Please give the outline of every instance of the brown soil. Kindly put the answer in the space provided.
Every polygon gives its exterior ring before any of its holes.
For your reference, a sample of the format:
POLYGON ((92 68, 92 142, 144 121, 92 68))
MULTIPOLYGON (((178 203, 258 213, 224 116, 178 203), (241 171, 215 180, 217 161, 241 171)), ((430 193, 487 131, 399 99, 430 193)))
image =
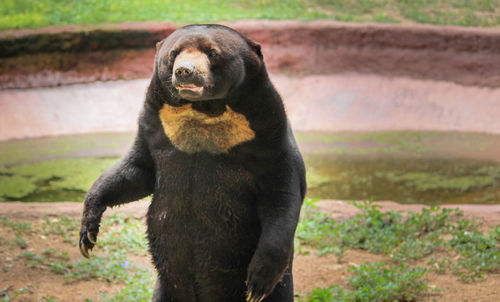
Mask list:
MULTIPOLYGON (((0 225, 0 290, 7 287, 12 286, 12 290, 18 290, 22 287, 28 287, 33 293, 23 295, 15 301, 37 301, 43 297, 54 297, 59 301, 79 300, 81 296, 95 299, 100 291, 112 292, 121 286, 103 281, 85 281, 65 283, 61 276, 53 274, 46 268, 37 266, 33 267, 25 260, 17 257, 21 251, 18 247, 8 248, 7 242, 14 241, 14 235, 11 229, 0 225)), ((317 287, 325 287, 333 285, 343 285, 348 275, 347 269, 348 265, 358 265, 366 261, 374 262, 379 261, 390 261, 387 257, 356 250, 350 250, 340 264, 333 255, 319 256, 313 254, 296 256, 294 266, 295 287, 298 294, 304 291, 309 291, 317 287)), ((493 301, 497 301, 499 292, 500 274, 489 274, 485 279, 468 284, 461 282, 458 277, 449 273, 441 275, 432 273, 427 276, 428 285, 442 289, 442 294, 426 297, 425 301, 493 301)), ((0 203, 0 217, 6 217, 15 221, 28 221, 33 223, 35 227, 45 215, 58 216, 79 217, 82 207, 81 203, 0 203)), ((72 260, 80 257, 77 248, 52 235, 45 237, 35 232, 26 239, 29 244, 25 250, 37 252, 47 248, 54 248, 58 250, 67 252, 72 260)), ((478 219, 486 230, 500 222, 500 205, 492 206, 472 206, 463 205, 457 206, 464 210, 466 217, 478 219)), ((322 210, 330 212, 337 219, 344 219, 355 215, 358 211, 355 207, 340 201, 322 201, 318 204, 322 210)), ((119 208, 107 211, 106 215, 116 212, 124 212, 138 218, 144 218, 148 202, 137 202, 119 208)), ((384 210, 411 210, 418 211, 424 206, 418 205, 401 205, 390 202, 381 203, 384 210)), ((142 264, 151 266, 148 256, 137 260, 142 264)), ((102 250, 97 249, 96 254, 103 254, 102 250)))

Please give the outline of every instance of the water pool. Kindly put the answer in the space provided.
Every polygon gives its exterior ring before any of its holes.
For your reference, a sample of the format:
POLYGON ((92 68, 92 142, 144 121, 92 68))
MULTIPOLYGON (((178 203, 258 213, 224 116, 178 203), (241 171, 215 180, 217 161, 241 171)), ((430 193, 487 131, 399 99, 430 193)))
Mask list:
MULTIPOLYGON (((308 194, 310 198, 352 200, 389 200, 402 203, 445 204, 500 204, 500 135, 471 133, 446 132, 387 131, 380 132, 297 132, 296 136, 305 159, 307 168, 308 194)), ((51 137, 0 142, 0 201, 81 201, 87 189, 100 174, 126 152, 133 139, 134 133, 108 133, 51 137)))

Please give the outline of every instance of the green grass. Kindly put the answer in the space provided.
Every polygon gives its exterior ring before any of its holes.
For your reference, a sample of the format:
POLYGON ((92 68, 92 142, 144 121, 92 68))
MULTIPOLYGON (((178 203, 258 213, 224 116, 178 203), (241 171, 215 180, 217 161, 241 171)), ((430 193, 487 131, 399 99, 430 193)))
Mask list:
MULTIPOLYGON (((95 280, 123 284, 123 288, 114 293, 102 292, 100 302, 150 301, 154 285, 155 275, 151 269, 135 263, 128 255, 141 256, 147 255, 147 243, 145 235, 145 227, 143 222, 137 219, 120 215, 114 215, 104 218, 98 238, 98 244, 94 250, 100 252, 92 255, 90 259, 81 258, 75 261, 69 257, 68 253, 53 248, 43 249, 39 252, 27 251, 20 252, 17 257, 25 261, 34 269, 41 267, 48 268, 51 273, 63 276, 66 282, 70 282, 86 280, 95 280)), ((77 244, 79 220, 60 216, 56 218, 47 218, 34 228, 28 223, 14 222, 6 218, 0 218, 2 225, 10 228, 17 232, 15 240, 19 244, 29 244, 28 234, 34 232, 49 236, 62 237, 65 242, 71 244, 72 248, 77 249, 77 244)), ((88 302, 93 301, 85 297, 81 298, 88 302)))
POLYGON ((352 275, 347 280, 347 285, 352 289, 345 289, 341 286, 334 286, 327 288, 319 288, 315 289, 308 295, 298 301, 305 302, 344 302, 377 301, 381 302, 404 301, 415 301, 432 292, 423 279, 427 271, 422 268, 410 268, 409 266, 402 264, 392 266, 379 262, 375 263, 364 263, 358 267, 354 266, 349 266, 349 271, 352 275))
POLYGON ((55 235, 62 238, 64 242, 69 243, 76 246, 78 238, 78 231, 81 223, 77 220, 68 218, 64 216, 59 216, 61 217, 53 218, 45 217, 44 221, 41 224, 41 233, 46 236, 51 235, 55 235))
POLYGON ((387 263, 366 263, 359 266, 350 266, 349 271, 351 275, 344 286, 334 286, 326 288, 317 288, 301 297, 301 302, 344 301, 416 301, 439 290, 429 288, 425 280, 426 273, 431 270, 440 273, 453 272, 464 282, 471 282, 483 277, 488 273, 498 273, 500 269, 500 225, 496 226, 492 232, 486 234, 478 231, 477 222, 461 218, 462 214, 459 210, 440 209, 436 207, 424 208, 421 213, 410 212, 404 213, 393 211, 382 212, 377 205, 367 202, 355 205, 361 210, 361 214, 341 222, 334 221, 329 214, 318 211, 315 205, 316 200, 306 200, 305 210, 299 223, 296 235, 296 245, 298 253, 311 253, 311 248, 320 254, 334 253, 340 262, 348 249, 360 249, 371 253, 388 255, 390 259, 387 263), (416 261, 426 259, 428 263, 416 265, 416 261), (446 255, 438 259, 435 254, 446 255))
MULTIPOLYGON (((334 253, 340 262, 349 249, 358 249, 377 254, 383 254, 389 256, 392 261, 399 264, 422 259, 439 252, 446 253, 455 260, 450 260, 450 268, 464 281, 468 282, 483 277, 485 273, 492 272, 500 270, 499 225, 490 234, 483 234, 477 230, 477 224, 473 221, 462 218, 462 212, 458 210, 442 209, 436 207, 424 208, 421 213, 411 212, 403 213, 395 211, 382 212, 377 205, 367 202, 356 205, 362 212, 354 217, 337 223, 328 214, 315 210, 314 200, 306 200, 306 207, 296 233, 296 244, 298 253, 309 253, 312 246, 319 254, 334 253)), ((435 266, 436 261, 431 259, 431 268, 435 266)))
POLYGON ((16 222, 9 219, 5 217, 0 217, 0 224, 4 226, 9 227, 14 230, 17 231, 30 231, 32 228, 32 224, 28 222, 16 222))
POLYGON ((242 19, 295 19, 302 20, 327 19, 354 22, 389 22, 394 23, 405 22, 468 26, 498 26, 500 22, 499 9, 499 0, 439 0, 435 1, 417 0, 360 0, 356 1, 348 0, 331 1, 327 0, 296 0, 274 1, 264 0, 252 1, 230 0, 225 1, 219 0, 200 1, 190 0, 179 1, 169 0, 43 0, 36 1, 26 0, 1 0, 0 5, 0 29, 21 28, 35 28, 54 25, 112 23, 128 21, 165 21, 179 24, 188 23, 231 21, 242 19))

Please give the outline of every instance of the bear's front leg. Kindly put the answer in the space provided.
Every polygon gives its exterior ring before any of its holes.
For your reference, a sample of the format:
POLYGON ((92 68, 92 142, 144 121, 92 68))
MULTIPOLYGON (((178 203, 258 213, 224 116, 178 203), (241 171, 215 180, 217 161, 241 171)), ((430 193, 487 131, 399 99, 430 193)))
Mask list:
MULTIPOLYGON (((270 295, 275 289, 276 285, 281 281, 290 264, 291 264, 293 247, 289 246, 284 247, 280 247, 275 244, 273 246, 269 245, 266 247, 259 247, 254 255, 248 268, 247 285, 247 301, 252 302, 260 302, 270 295)), ((289 288, 293 292, 292 284, 286 284, 289 288)), ((293 293, 291 297, 293 302, 293 293)), ((283 241, 277 240, 279 242, 283 241)))
POLYGON ((84 209, 81 221, 80 235, 79 244, 80 252, 84 257, 89 258, 89 250, 92 250, 96 242, 100 224, 101 219, 106 207, 103 202, 98 202, 90 195, 92 194, 87 193, 84 203, 84 209))
MULTIPOLYGON (((283 277, 292 262, 293 254, 293 240, 302 202, 302 197, 299 189, 289 191, 285 190, 263 194, 262 198, 258 201, 257 208, 259 217, 261 224, 261 233, 256 250, 248 268, 247 281, 247 301, 254 302, 260 302, 270 295, 283 277)), ((289 294, 287 299, 279 299, 275 301, 293 301, 293 294, 289 294)), ((293 292, 293 284, 287 284, 289 290, 293 292)))
POLYGON ((132 148, 126 156, 122 158, 119 162, 103 173, 92 186, 85 197, 83 215, 82 214, 79 245, 81 254, 85 257, 89 258, 89 252, 95 245, 102 216, 108 206, 113 206, 136 200, 145 197, 153 192, 155 180, 155 174, 153 161, 145 144, 139 134, 132 148))

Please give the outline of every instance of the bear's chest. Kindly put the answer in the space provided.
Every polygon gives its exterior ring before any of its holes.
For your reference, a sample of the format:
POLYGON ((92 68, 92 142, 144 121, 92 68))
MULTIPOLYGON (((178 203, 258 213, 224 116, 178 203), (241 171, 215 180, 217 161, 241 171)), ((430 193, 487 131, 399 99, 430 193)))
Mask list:
POLYGON ((252 140, 255 136, 254 132, 251 128, 249 122, 244 115, 236 112, 226 105, 224 111, 218 115, 213 115, 198 111, 192 108, 192 104, 188 104, 178 107, 172 106, 165 104, 159 113, 160 118, 165 134, 176 148, 189 154, 205 151, 211 154, 219 154, 228 153, 231 148, 244 142, 252 140))
POLYGON ((190 225, 197 226, 203 230, 223 228, 228 227, 223 223, 248 225, 254 222, 256 190, 253 175, 239 163, 229 159, 223 155, 211 155, 207 153, 189 154, 177 151, 164 156, 157 164, 162 165, 157 168, 158 185, 152 206, 156 209, 151 213, 156 213, 158 221, 164 221, 170 228, 185 227, 187 221, 190 221, 190 225))

